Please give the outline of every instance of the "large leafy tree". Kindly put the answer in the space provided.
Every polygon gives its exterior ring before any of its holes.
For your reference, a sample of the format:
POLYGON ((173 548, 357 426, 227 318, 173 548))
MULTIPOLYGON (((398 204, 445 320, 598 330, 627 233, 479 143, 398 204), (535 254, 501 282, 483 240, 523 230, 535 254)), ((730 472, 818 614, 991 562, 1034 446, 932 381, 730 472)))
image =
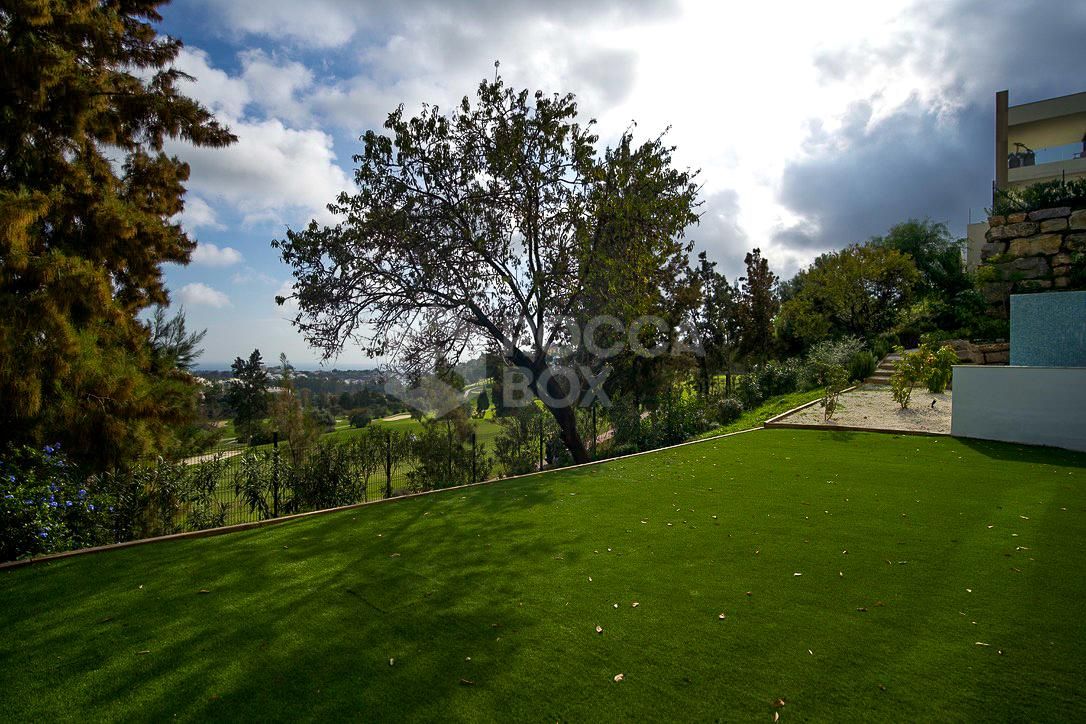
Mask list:
POLYGON ((172 219, 181 210, 188 165, 162 152, 166 138, 180 138, 197 145, 223 146, 236 139, 203 107, 176 89, 183 75, 171 67, 182 43, 156 34, 157 0, 5 0, 0 13, 0 444, 60 439, 81 461, 97 464, 119 463, 169 443, 171 430, 193 412, 194 386, 186 376, 156 366, 150 327, 137 318, 148 306, 169 303, 161 272, 162 262, 186 263, 195 244, 172 219))
MULTIPOLYGON (((586 380, 557 374, 562 361, 554 351, 576 347, 565 320, 595 313, 592 298, 606 291, 612 300, 639 301, 669 295, 658 284, 686 264, 683 230, 696 220, 697 189, 692 173, 672 167, 672 149, 657 138, 636 146, 629 132, 600 156, 591 123, 580 124, 574 97, 508 90, 499 78, 480 84, 475 104, 467 98, 449 115, 429 106, 417 117, 405 118, 402 107, 390 114, 385 126, 390 135, 367 131, 362 152, 355 157, 357 193, 341 195, 329 208, 343 219, 334 226, 311 225, 277 243, 295 275, 296 326, 328 357, 352 341, 371 355, 386 355, 409 367, 433 369, 439 358, 454 362, 459 351, 490 345, 500 350, 505 363, 529 370, 530 389, 545 400, 580 399, 586 380)), ((549 408, 574 461, 588 459, 573 407, 552 403, 549 408)))
POLYGON ((850 245, 839 251, 823 254, 806 270, 802 272, 795 285, 799 292, 782 306, 779 325, 782 335, 803 348, 828 336, 852 335, 871 338, 891 329, 895 324, 901 311, 911 300, 920 277, 911 257, 884 245, 850 245))
POLYGON ((962 250, 962 242, 953 238, 945 224, 929 220, 909 219, 890 228, 885 236, 873 237, 867 244, 895 250, 912 258, 920 277, 917 291, 921 293, 932 293, 944 299, 950 299, 961 292, 972 288, 972 282, 965 268, 962 250))

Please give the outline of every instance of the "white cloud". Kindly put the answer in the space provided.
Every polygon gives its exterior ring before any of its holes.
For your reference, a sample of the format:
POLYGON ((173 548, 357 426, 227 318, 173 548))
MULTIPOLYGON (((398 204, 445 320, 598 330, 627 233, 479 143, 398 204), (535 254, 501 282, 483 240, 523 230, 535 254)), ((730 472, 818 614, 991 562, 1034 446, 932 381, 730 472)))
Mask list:
POLYGON ((244 81, 230 76, 223 71, 212 67, 207 53, 199 48, 184 47, 175 62, 175 67, 193 77, 192 81, 182 81, 179 85, 183 93, 196 99, 215 112, 233 118, 240 117, 250 99, 249 88, 244 81))
POLYGON ((184 230, 190 233, 199 228, 224 229, 224 225, 218 222, 217 216, 213 208, 203 199, 198 196, 187 194, 184 201, 184 209, 182 213, 177 215, 171 220, 175 223, 180 222, 184 230))
POLYGON ((212 243, 199 242, 190 259, 193 264, 215 267, 225 267, 240 263, 243 259, 241 253, 232 247, 220 247, 212 243))
POLYGON ((232 283, 238 285, 256 282, 270 286, 278 284, 278 280, 266 273, 257 270, 252 267, 247 267, 241 271, 235 272, 232 276, 232 283))
POLYGON ((307 105, 300 100, 298 95, 313 84, 313 73, 304 65, 296 61, 277 63, 264 51, 257 49, 245 51, 241 54, 243 69, 241 77, 255 102, 260 106, 269 117, 278 117, 297 123, 303 123, 311 119, 307 105))
POLYGON ((318 129, 295 130, 287 127, 278 119, 257 122, 236 121, 229 124, 238 138, 237 144, 224 148, 204 148, 181 144, 171 149, 191 165, 189 186, 203 194, 224 200, 232 204, 242 213, 245 223, 269 222, 297 225, 307 223, 311 217, 327 222, 331 219, 324 207, 351 184, 346 172, 337 164, 330 135, 318 129))
POLYGON ((197 282, 187 284, 180 289, 179 296, 184 304, 192 306, 208 306, 216 308, 222 308, 232 306, 229 297, 225 294, 205 284, 197 282))

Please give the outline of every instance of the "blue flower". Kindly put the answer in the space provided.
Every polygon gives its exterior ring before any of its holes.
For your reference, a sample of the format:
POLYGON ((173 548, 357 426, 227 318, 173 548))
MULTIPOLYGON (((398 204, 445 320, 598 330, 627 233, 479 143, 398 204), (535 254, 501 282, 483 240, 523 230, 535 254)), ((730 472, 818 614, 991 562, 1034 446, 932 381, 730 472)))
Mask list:
POLYGON ((53 446, 49 445, 46 445, 44 449, 45 454, 48 455, 52 455, 54 451, 54 450, 53 446))
POLYGON ((5 497, 5 499, 13 499, 14 497, 14 495, 10 494, 6 494, 5 497))
POLYGON ((55 501, 51 501, 49 505, 50 507, 54 508, 58 507, 58 503, 55 501))
POLYGON ((12 474, 8 476, 8 478, 9 482, 13 483, 16 482, 16 478, 15 475, 12 474))
POLYGON ((81 489, 77 492, 80 497, 84 497, 85 496, 87 491, 85 489, 81 489))
POLYGON ((88 508, 90 511, 94 511, 95 510, 95 506, 93 504, 89 504, 88 507, 88 508))
POLYGON ((66 507, 70 507, 72 506, 72 502, 70 501, 66 501, 66 507))
POLYGON ((48 533, 45 531, 41 531, 40 533, 39 531, 39 536, 44 539, 48 537, 48 533))

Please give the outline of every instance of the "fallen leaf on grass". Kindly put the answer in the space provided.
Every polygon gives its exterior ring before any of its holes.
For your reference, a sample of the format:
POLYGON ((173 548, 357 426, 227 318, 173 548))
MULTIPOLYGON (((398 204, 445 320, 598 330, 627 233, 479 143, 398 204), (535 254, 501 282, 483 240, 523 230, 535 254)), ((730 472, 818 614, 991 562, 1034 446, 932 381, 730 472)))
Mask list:
POLYGON ((597 634, 601 634, 603 633, 603 629, 600 625, 596 625, 595 630, 597 634))
POLYGON ((785 706, 786 702, 783 698, 779 698, 774 701, 773 706, 777 708, 781 708, 781 707, 785 706))
POLYGON ((459 682, 461 684, 459 685, 469 686, 473 686, 475 682, 471 680, 465 678, 461 678, 459 682))
POLYGON ((620 682, 624 680, 624 674, 620 673, 614 676, 614 681, 616 682, 620 682))
POLYGON ((198 592, 198 594, 208 594, 211 592, 207 589, 200 589, 198 592))
POLYGON ((778 722, 780 717, 779 716, 779 712, 774 712, 773 720, 774 722, 778 722))
POLYGON ((635 601, 630 605, 635 608, 639 606, 639 602, 635 601))
POLYGON ((393 666, 395 662, 395 660, 394 658, 390 658, 389 661, 389 666, 393 666))
POLYGON ((861 612, 867 612, 867 608, 865 607, 858 607, 856 610, 856 611, 861 612))
POLYGON ((145 655, 151 653, 150 650, 143 650, 137 652, 137 655, 145 655))
POLYGON ((988 647, 991 645, 990 644, 983 642, 978 641, 974 643, 976 644, 975 645, 984 647, 988 647))
POLYGON ((726 618, 726 613, 722 612, 718 615, 718 619, 721 620, 725 620, 726 618))

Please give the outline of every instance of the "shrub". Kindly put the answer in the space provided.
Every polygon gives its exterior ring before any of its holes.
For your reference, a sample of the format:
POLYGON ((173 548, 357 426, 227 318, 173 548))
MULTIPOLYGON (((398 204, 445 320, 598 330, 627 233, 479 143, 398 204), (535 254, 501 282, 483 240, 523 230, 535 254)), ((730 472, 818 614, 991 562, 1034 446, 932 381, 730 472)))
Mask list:
POLYGON ((746 409, 752 409, 771 397, 795 392, 800 386, 804 370, 798 359, 794 358, 782 361, 771 361, 763 365, 754 366, 741 377, 736 387, 736 395, 746 409))
POLYGON ((681 391, 671 390, 651 413, 646 421, 644 446, 649 449, 682 442, 706 430, 710 427, 703 398, 696 395, 684 395, 681 391))
POLYGON ((221 457, 216 457, 197 465, 187 465, 183 462, 159 459, 148 461, 126 470, 120 470, 102 475, 99 479, 103 489, 108 491, 113 498, 116 515, 114 524, 119 539, 143 538, 180 532, 186 524, 189 528, 207 528, 222 524, 226 516, 226 506, 217 499, 216 490, 227 464, 221 457))
POLYGON ((838 340, 827 340, 813 345, 809 351, 802 369, 801 378, 801 387, 805 390, 827 385, 826 379, 830 369, 839 368, 849 369, 853 357, 863 350, 863 342, 856 337, 845 337, 838 340))
POLYGON ((492 464, 490 457, 485 455, 485 445, 477 445, 474 454, 470 441, 471 428, 460 424, 458 420, 434 419, 423 419, 422 432, 416 437, 414 454, 417 462, 415 468, 408 472, 408 479, 413 490, 430 490, 475 482, 489 477, 492 464))
POLYGON ((372 418, 367 411, 355 411, 349 415, 349 422, 352 428, 364 428, 371 422, 372 418))
POLYGON ((1019 212, 1027 212, 1047 208, 1067 206, 1080 206, 1086 204, 1086 179, 1077 178, 1069 180, 1059 179, 1018 187, 997 190, 990 213, 1001 215, 1019 212))
POLYGON ((752 374, 746 374, 741 376, 736 386, 736 395, 743 408, 748 409, 753 409, 762 403, 766 396, 759 385, 758 375, 752 374))
POLYGON ((925 362, 927 369, 926 383, 928 390, 934 393, 943 393, 951 381, 953 371, 952 366, 958 362, 958 356, 949 345, 944 345, 935 352, 931 352, 931 346, 925 345, 920 348, 925 352, 925 362))
POLYGON ((47 446, 42 450, 26 447, 9 450, 0 462, 0 561, 4 561, 113 542, 112 499, 86 480, 61 452, 59 444, 47 446))
POLYGON ((308 413, 314 424, 316 424, 322 432, 330 432, 334 430, 336 423, 335 417, 330 410, 323 408, 314 408, 308 413))
POLYGON ((870 351, 865 350, 861 350, 851 357, 848 368, 848 375, 851 380, 860 381, 867 379, 873 375, 877 366, 877 362, 874 356, 870 351))
POLYGON ((524 474, 535 470, 538 465, 539 452, 538 445, 538 419, 540 412, 533 406, 527 407, 511 408, 509 416, 496 418, 501 429, 494 441, 495 455, 501 466, 503 474, 507 476, 524 474))
POLYGON ((616 445, 623 446, 630 445, 642 450, 643 437, 642 430, 643 426, 639 408, 630 396, 616 395, 608 412, 614 432, 613 438, 616 445))
POLYGON ((874 342, 872 346, 872 351, 877 362, 882 360, 888 355, 891 348, 889 341, 882 337, 878 337, 874 342))
POLYGON ((900 345, 896 350, 902 357, 894 362, 894 372, 891 377, 890 385, 893 398, 903 410, 908 407, 913 389, 919 384, 926 379, 925 353, 921 351, 907 352, 900 345))
POLYGON ((740 418, 744 409, 742 404, 738 399, 731 397, 717 397, 712 402, 713 419, 718 424, 722 426, 730 424, 734 422, 740 418))

